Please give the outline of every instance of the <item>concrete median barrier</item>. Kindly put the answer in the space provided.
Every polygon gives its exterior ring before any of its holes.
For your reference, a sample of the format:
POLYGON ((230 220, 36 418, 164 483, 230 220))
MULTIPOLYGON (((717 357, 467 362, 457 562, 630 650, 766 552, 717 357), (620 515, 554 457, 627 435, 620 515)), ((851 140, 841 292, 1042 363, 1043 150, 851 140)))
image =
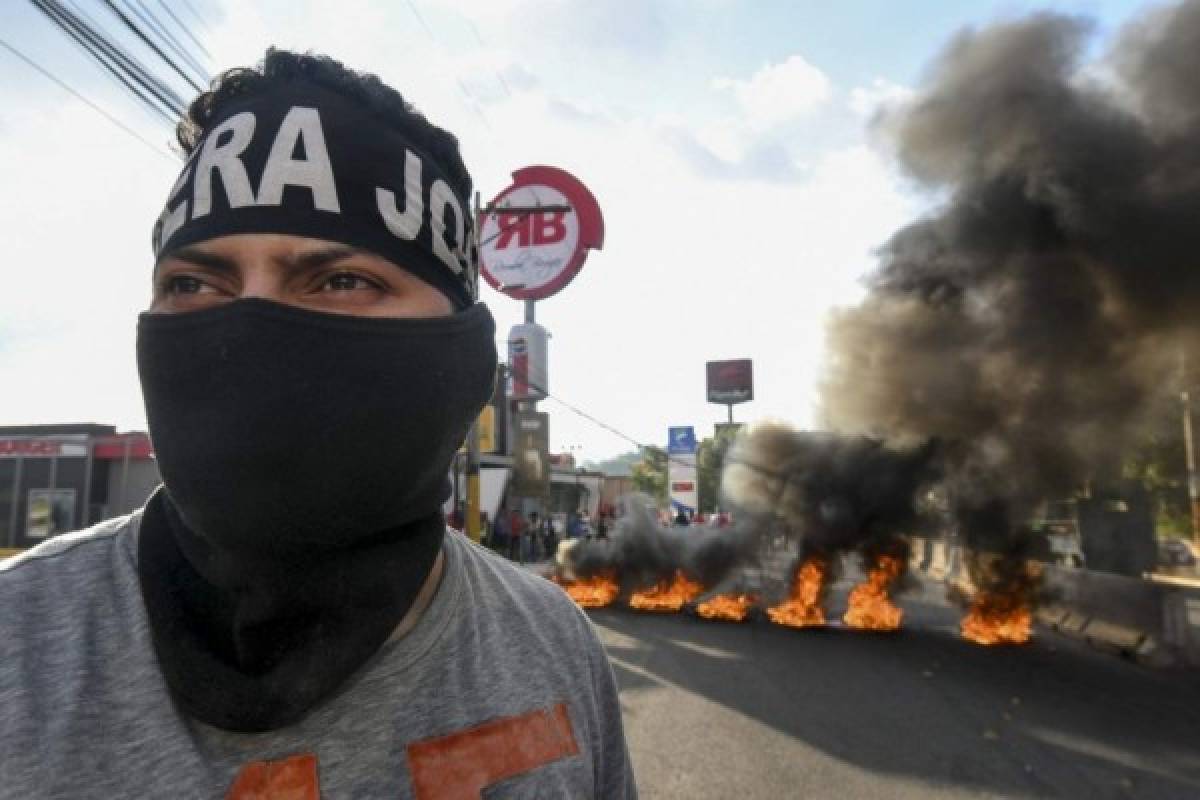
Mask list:
MULTIPOLYGON (((1045 603, 1037 612, 1038 623, 1065 635, 1084 640, 1096 648, 1120 654, 1152 666, 1200 666, 1200 586, 1194 582, 1153 576, 1143 579, 1081 569, 1048 566, 1044 568, 1045 603)), ((968 596, 972 590, 965 568, 966 560, 961 548, 936 541, 925 541, 922 545, 929 557, 913 568, 932 579, 944 582, 968 596)))

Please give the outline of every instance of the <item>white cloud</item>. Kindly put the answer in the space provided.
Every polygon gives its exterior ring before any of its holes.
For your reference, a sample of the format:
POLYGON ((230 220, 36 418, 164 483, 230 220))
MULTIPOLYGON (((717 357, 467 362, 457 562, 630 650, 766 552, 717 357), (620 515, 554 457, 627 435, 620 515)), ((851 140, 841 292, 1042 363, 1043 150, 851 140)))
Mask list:
POLYGON ((746 80, 724 77, 713 79, 713 88, 732 91, 749 124, 756 127, 767 127, 807 115, 822 105, 832 96, 832 84, 824 73, 797 53, 780 63, 764 66, 746 80))
MULTIPOLYGON (((725 411, 704 401, 704 362, 713 358, 754 357, 757 401, 737 409, 737 419, 776 416, 808 424, 823 351, 824 317, 831 305, 853 301, 874 249, 914 212, 882 158, 853 139, 804 155, 805 168, 774 182, 764 172, 793 158, 782 133, 668 104, 638 114, 607 107, 591 90, 604 68, 584 59, 568 64, 505 55, 512 42, 487 32, 485 53, 449 55, 450 24, 436 20, 433 0, 418 3, 447 45, 434 43, 403 6, 280 3, 232 4, 209 42, 220 66, 257 61, 269 43, 332 53, 355 67, 376 71, 436 122, 457 134, 484 202, 508 185, 512 170, 533 163, 554 164, 574 173, 594 191, 606 217, 606 243, 565 291, 537 306, 538 319, 551 330, 550 391, 643 442, 662 442, 668 424, 695 424, 702 435, 725 411), (475 68, 522 76, 521 85, 487 96, 482 119, 464 98, 456 83, 475 68), (673 131, 713 153, 714 169, 699 171, 667 134, 673 131), (546 86, 569 66, 577 92, 546 86), (505 72, 518 63, 526 72, 505 72)), ((142 413, 133 354, 134 319, 148 298, 149 230, 175 170, 85 108, 43 100, 30 118, 8 113, 0 137, 0 170, 7 188, 0 196, 0 234, 9 245, 2 269, 8 291, 0 293, 0 375, 21 391, 5 392, 0 419, 11 422, 96 420, 138 426, 142 413), (61 186, 89 186, 64 202, 61 186), (78 147, 83 130, 91 146, 78 147)), ((758 126, 791 121, 828 101, 834 89, 820 72, 797 57, 725 86, 758 126)), ((583 445, 583 458, 599 458, 629 449, 629 444, 549 400, 552 446, 583 445)), ((485 288, 502 343, 510 326, 522 319, 522 305, 485 288)))
POLYGON ((867 86, 857 87, 850 91, 848 103, 851 110, 860 117, 871 118, 877 111, 891 109, 906 103, 913 98, 914 92, 911 88, 880 78, 876 78, 867 86))
MULTIPOLYGON (((134 358, 134 335, 137 314, 150 298, 151 227, 180 164, 159 156, 75 99, 50 88, 43 103, 12 110, 11 125, 0 137, 0 173, 5 176, 4 192, 0 192, 0 231, 7 246, 0 273, 6 291, 0 292, 0 372, 10 390, 0 403, 0 419, 12 423, 97 421, 142 428, 143 414, 134 358)), ((167 141, 165 128, 141 131, 154 140, 167 141)))

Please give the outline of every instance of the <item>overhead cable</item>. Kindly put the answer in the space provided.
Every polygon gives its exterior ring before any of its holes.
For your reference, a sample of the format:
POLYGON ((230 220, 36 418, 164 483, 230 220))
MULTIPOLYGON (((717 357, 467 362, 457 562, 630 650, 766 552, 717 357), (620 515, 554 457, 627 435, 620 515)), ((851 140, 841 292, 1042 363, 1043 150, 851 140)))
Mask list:
POLYGON ((543 387, 539 386, 526 378, 521 381, 531 388, 563 406, 570 411, 615 435, 635 445, 640 452, 648 449, 657 450, 663 453, 667 460, 681 466, 696 467, 693 463, 674 458, 662 448, 654 445, 647 445, 575 406, 550 393, 543 387))
POLYGON ((132 92, 139 99, 173 125, 185 108, 183 100, 172 89, 151 73, 147 67, 111 41, 101 28, 85 21, 57 0, 31 0, 32 4, 132 92))
POLYGON ((209 78, 205 69, 186 48, 175 37, 157 17, 139 0, 132 0, 131 5, 127 0, 127 4, 130 10, 162 40, 165 45, 184 61, 187 65, 203 83, 207 83, 209 78))
POLYGON ((175 23, 178 28, 201 50, 208 59, 212 60, 212 55, 186 25, 180 20, 166 3, 165 0, 158 0, 159 4, 175 23))
POLYGON ((7 42, 0 38, 0 46, 6 49, 29 66, 103 116, 126 133, 153 150, 159 155, 167 158, 177 165, 179 159, 163 149, 155 145, 119 120, 114 116, 63 81, 7 42))
POLYGON ((103 0, 109 9, 139 38, 159 56, 162 61, 168 65, 199 93, 204 89, 188 75, 151 40, 112 0, 103 0))

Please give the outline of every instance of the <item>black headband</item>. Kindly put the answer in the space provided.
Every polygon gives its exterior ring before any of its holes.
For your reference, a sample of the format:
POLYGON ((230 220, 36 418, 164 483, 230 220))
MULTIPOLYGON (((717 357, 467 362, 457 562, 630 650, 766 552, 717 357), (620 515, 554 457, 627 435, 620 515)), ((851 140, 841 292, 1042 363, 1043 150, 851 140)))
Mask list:
POLYGON ((324 239, 366 249, 396 263, 442 291, 461 309, 474 302, 477 288, 477 256, 474 227, 468 199, 459 194, 435 161, 408 142, 401 132, 359 104, 317 84, 296 81, 270 93, 235 101, 210 125, 171 190, 168 202, 153 231, 155 260, 178 247, 220 236, 241 233, 280 233, 324 239))

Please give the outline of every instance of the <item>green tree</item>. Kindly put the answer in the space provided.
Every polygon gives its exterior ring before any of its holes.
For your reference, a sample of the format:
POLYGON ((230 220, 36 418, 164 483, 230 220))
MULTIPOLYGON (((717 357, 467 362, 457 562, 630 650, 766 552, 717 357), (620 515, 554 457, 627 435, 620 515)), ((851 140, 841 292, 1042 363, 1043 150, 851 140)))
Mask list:
POLYGON ((1122 464, 1123 477, 1139 481, 1151 495, 1156 518, 1156 527, 1160 535, 1187 536, 1191 534, 1190 505, 1187 490, 1187 475, 1182 426, 1182 406, 1178 394, 1165 393, 1157 399, 1150 415, 1150 422, 1138 446, 1126 454, 1122 464))
POLYGON ((638 451, 634 450, 600 461, 588 461, 583 465, 589 469, 601 472, 607 475, 618 476, 631 476, 634 465, 642 460, 643 456, 638 451))
POLYGON ((717 510, 720 501, 719 494, 721 475, 726 454, 736 433, 732 429, 718 430, 714 437, 704 439, 698 446, 697 457, 697 478, 699 511, 709 515, 717 510))
POLYGON ((652 497, 661 502, 666 502, 667 466, 667 453, 660 448, 648 446, 643 448, 641 460, 632 467, 631 474, 633 485, 639 491, 652 497))

